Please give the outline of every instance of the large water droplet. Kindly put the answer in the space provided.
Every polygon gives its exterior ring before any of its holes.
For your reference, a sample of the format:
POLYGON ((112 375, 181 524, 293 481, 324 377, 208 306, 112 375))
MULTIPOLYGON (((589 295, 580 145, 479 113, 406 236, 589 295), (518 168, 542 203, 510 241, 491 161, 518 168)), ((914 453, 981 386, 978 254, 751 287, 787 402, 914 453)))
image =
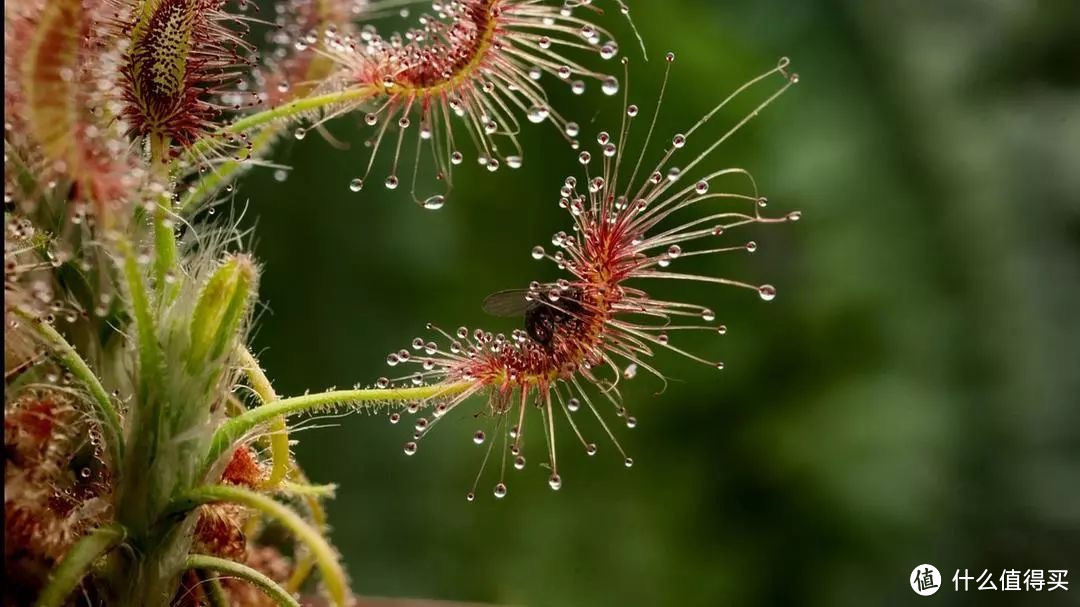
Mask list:
POLYGON ((404 453, 408 456, 414 455, 417 450, 417 443, 410 441, 405 444, 403 449, 404 453))
POLYGON ((560 476, 557 474, 553 474, 548 478, 548 483, 551 488, 552 489, 557 491, 561 488, 562 484, 560 476))
POLYGON ((499 483, 495 485, 493 493, 495 497, 500 499, 506 496, 508 492, 507 486, 503 483, 499 483))
POLYGON ((444 206, 445 202, 445 197, 441 195, 435 195, 426 199, 422 204, 423 208, 430 210, 439 210, 444 206))
POLYGON ((758 286, 758 293, 762 300, 766 301, 770 301, 774 299, 776 295, 776 289, 771 285, 767 285, 758 286))
POLYGON ((601 88, 603 93, 610 96, 619 92, 619 82, 614 76, 608 76, 602 81, 601 88))
POLYGON ((350 181, 349 187, 350 191, 354 192, 358 192, 362 190, 363 184, 363 180, 359 178, 355 178, 350 181))
POLYGON ((540 123, 547 119, 549 112, 547 108, 538 105, 536 106, 532 106, 527 112, 527 117, 530 122, 536 123, 540 123))

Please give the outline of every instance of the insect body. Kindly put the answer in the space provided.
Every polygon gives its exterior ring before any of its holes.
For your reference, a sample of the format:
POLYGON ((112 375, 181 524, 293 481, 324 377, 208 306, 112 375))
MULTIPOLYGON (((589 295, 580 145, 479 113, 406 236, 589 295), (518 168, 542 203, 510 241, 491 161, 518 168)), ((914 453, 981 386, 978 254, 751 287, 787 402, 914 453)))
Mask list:
POLYGON ((560 325, 572 321, 582 308, 580 289, 572 287, 561 292, 557 300, 549 303, 543 300, 543 296, 535 293, 530 297, 530 290, 513 289, 496 292, 485 299, 482 305, 484 311, 495 316, 508 317, 524 316, 525 331, 532 340, 549 350, 553 348, 553 340, 560 325))

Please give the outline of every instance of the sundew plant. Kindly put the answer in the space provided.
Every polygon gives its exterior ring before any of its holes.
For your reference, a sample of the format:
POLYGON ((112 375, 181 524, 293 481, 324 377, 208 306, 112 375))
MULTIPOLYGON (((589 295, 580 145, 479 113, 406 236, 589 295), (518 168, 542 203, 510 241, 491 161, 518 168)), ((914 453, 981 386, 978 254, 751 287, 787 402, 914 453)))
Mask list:
POLYGON ((334 486, 309 479, 291 455, 290 419, 335 410, 368 410, 408 421, 403 452, 413 456, 423 438, 452 410, 466 408, 480 424, 471 439, 485 448, 484 462, 466 499, 508 495, 507 468, 539 462, 553 491, 564 483, 556 454, 566 448, 618 453, 617 465, 633 466, 617 431, 637 424, 620 394, 619 381, 641 374, 666 382, 652 355, 664 350, 721 370, 722 362, 679 346, 680 331, 726 332, 710 307, 664 297, 665 282, 691 281, 744 288, 765 302, 777 296, 775 287, 684 269, 684 259, 723 253, 753 252, 758 244, 737 239, 739 225, 796 222, 798 211, 772 212, 750 173, 741 168, 715 166, 711 153, 797 80, 786 59, 735 88, 714 110, 676 134, 655 129, 674 54, 656 57, 669 68, 659 89, 636 106, 625 84, 633 62, 648 60, 626 4, 619 0, 444 0, 425 5, 397 0, 285 0, 273 6, 215 0, 17 0, 5 3, 5 605, 296 605, 316 598, 343 607, 354 593, 328 536, 322 501, 333 496, 334 486), (269 164, 275 144, 287 138, 325 135, 324 122, 349 115, 371 134, 348 189, 371 196, 406 187, 419 213, 438 212, 453 195, 454 166, 476 161, 491 171, 545 168, 528 160, 518 133, 547 123, 581 165, 578 173, 553 184, 554 201, 568 213, 567 226, 531 256, 557 264, 561 278, 488 297, 487 311, 521 318, 521 328, 509 335, 432 324, 385 359, 392 372, 347 390, 279 396, 248 346, 261 269, 229 209, 235 181, 251 168, 269 164), (558 86, 622 100, 619 111, 598 118, 611 129, 585 143, 570 108, 553 107, 545 91, 558 86), (739 96, 751 97, 753 110, 733 125, 713 125, 723 106, 739 96), (388 14, 414 22, 405 32, 380 33, 388 14), (629 31, 633 42, 619 46, 612 30, 629 31))

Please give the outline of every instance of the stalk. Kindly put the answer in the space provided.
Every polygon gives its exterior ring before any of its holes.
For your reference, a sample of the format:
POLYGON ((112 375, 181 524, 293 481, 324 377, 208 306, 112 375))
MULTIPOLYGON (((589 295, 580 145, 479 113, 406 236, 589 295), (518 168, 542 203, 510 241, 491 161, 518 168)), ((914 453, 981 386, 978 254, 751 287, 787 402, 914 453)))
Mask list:
POLYGON ((125 540, 125 530, 121 526, 114 524, 92 530, 74 544, 54 571, 35 603, 35 607, 60 607, 78 586, 96 561, 125 540))

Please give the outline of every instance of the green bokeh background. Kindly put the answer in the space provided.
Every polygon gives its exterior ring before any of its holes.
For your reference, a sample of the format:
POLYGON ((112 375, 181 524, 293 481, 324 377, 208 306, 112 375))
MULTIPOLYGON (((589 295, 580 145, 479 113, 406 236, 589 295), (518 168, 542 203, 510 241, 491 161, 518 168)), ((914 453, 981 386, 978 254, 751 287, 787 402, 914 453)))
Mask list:
MULTIPOLYGON (((647 108, 655 99, 667 49, 678 54, 658 130, 661 141, 682 130, 738 85, 789 54, 802 82, 716 152, 710 167, 743 166, 754 173, 774 212, 803 211, 803 222, 732 234, 732 243, 753 237, 761 247, 755 254, 685 262, 685 268, 777 285, 779 296, 770 304, 741 289, 650 284, 652 292, 710 305, 730 334, 680 337, 680 345, 728 363, 723 373, 664 353, 657 361, 673 380, 665 391, 645 373, 625 386, 626 401, 641 423, 619 435, 638 463, 629 471, 595 428, 601 453, 587 459, 564 428, 560 465, 565 487, 552 493, 535 450, 525 472, 511 472, 509 497, 493 500, 491 469, 474 504, 464 500, 483 453, 469 440, 478 423, 467 413, 444 421, 411 459, 401 453, 410 430, 381 416, 355 415, 309 422, 322 428, 299 432, 297 453, 313 480, 341 484, 330 510, 334 539, 361 594, 527 605, 722 605, 1079 604, 1080 586, 1067 593, 955 593, 950 580, 954 570, 1063 569, 1080 578, 1080 321, 1080 4, 1069 0, 833 1, 638 0, 631 5, 653 60, 644 64, 616 11, 599 19, 617 33, 632 62, 631 100, 647 108), (927 561, 943 571, 948 587, 927 600, 908 589, 909 571, 927 561)), ((570 224, 555 202, 564 175, 577 174, 575 155, 551 127, 525 124, 526 166, 490 174, 468 161, 455 175, 455 193, 442 211, 426 211, 411 203, 406 189, 349 191, 348 182, 363 171, 365 126, 349 117, 330 126, 352 149, 341 152, 314 135, 284 144, 274 158, 293 167, 282 184, 267 169, 253 172, 239 191, 265 271, 261 293, 266 305, 254 342, 281 394, 371 382, 387 372, 385 356, 422 334, 426 322, 510 331, 515 321, 485 317, 478 304, 489 292, 558 276, 555 267, 531 260, 528 250, 570 224)), ((555 107, 582 123, 585 143, 603 128, 616 129, 622 102, 592 89, 579 98, 548 79, 555 107)), ((696 143, 718 136, 746 110, 747 104, 720 115, 696 143)))

